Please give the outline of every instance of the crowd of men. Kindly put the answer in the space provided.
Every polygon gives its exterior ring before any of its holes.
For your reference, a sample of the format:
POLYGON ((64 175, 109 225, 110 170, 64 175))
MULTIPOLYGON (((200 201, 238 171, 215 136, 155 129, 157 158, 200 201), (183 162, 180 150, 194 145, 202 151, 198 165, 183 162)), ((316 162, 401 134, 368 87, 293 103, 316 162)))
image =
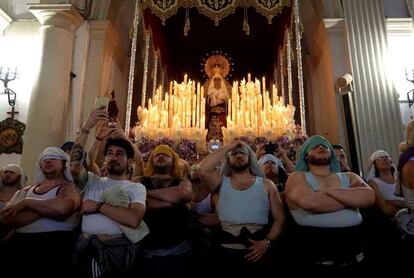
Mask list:
POLYGON ((26 173, 18 164, 5 165, 1 171, 0 202, 0 258, 6 270, 21 276, 66 277, 181 277, 218 275, 218 271, 225 274, 244 277, 277 271, 295 274, 304 271, 316 274, 354 274, 385 270, 402 265, 414 241, 414 120, 407 125, 405 142, 401 146, 401 156, 397 168, 386 151, 378 150, 369 158, 370 175, 363 178, 350 171, 344 147, 333 145, 318 134, 309 138, 297 150, 296 161, 292 161, 283 147, 278 145, 271 151, 264 145, 255 150, 236 138, 196 163, 185 162, 169 145, 158 145, 145 163, 137 148, 122 131, 119 125, 108 125, 108 114, 105 108, 98 108, 92 111, 83 125, 75 142, 58 147, 48 147, 39 155, 33 184, 26 185, 26 173), (385 245, 396 252, 388 259, 378 245, 385 245), (92 147, 86 151, 85 146, 91 131, 95 130, 92 147), (103 150, 103 161, 98 163, 99 150, 103 150))

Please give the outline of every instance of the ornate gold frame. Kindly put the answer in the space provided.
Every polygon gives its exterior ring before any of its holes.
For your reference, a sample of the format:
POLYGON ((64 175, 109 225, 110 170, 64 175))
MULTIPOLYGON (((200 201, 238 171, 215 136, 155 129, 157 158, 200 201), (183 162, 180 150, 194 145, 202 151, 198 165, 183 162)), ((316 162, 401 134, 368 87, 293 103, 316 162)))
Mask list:
POLYGON ((22 153, 23 143, 23 139, 22 139, 24 131, 27 125, 19 121, 11 118, 8 118, 0 123, 0 154, 6 153, 7 154, 13 153, 20 154, 22 153))

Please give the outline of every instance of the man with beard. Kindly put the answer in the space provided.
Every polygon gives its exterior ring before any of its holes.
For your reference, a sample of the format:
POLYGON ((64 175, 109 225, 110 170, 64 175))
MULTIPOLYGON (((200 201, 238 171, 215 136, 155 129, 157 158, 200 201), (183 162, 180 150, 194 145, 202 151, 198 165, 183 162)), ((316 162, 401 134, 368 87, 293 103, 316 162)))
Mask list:
MULTIPOLYGON (((17 192, 7 205, 2 212, 2 217, 5 222, 15 227, 16 232, 12 239, 13 255, 11 265, 16 262, 24 262, 24 267, 16 267, 14 271, 23 276, 30 275, 46 277, 53 277, 57 270, 68 269, 71 261, 71 253, 73 249, 76 237, 75 229, 77 225, 77 211, 80 205, 80 199, 76 192, 69 170, 69 158, 60 148, 48 147, 40 154, 36 168, 35 184, 17 192), (44 266, 47 261, 47 267, 38 267, 44 266), (39 257, 39 252, 43 253, 39 257)), ((59 274, 66 277, 67 272, 59 274)))
POLYGON ((27 178, 23 168, 16 164, 8 164, 1 169, 0 174, 1 172, 0 179, 0 212, 4 208, 7 203, 16 192, 24 187, 26 183, 27 178))
POLYGON ((287 179, 288 176, 281 160, 280 160, 273 155, 271 154, 265 154, 258 162, 262 169, 264 173, 266 178, 270 180, 276 185, 282 200, 282 202, 285 202, 284 189, 285 191, 285 183, 287 179))
MULTIPOLYGON (((24 171, 19 165, 15 164, 9 164, 0 169, 0 213, 6 205, 16 192, 24 187, 27 179, 24 171)), ((5 249, 9 245, 3 244, 12 234, 13 229, 8 225, 4 225, 0 219, 0 248, 4 251, 0 253, 6 253, 5 249)), ((2 257, 2 254, 0 254, 0 262, 2 257)))
POLYGON ((183 178, 182 164, 178 155, 167 145, 159 145, 153 150, 149 156, 142 181, 148 192, 147 207, 144 218, 150 229, 150 233, 143 241, 143 246, 147 253, 146 270, 144 277, 189 277, 189 253, 191 248, 187 239, 187 228, 189 224, 189 205, 192 198, 192 188, 191 184, 187 178, 183 178))
POLYGON ((248 145, 238 140, 235 140, 208 156, 200 163, 199 172, 202 183, 209 187, 210 192, 220 192, 216 208, 222 231, 219 236, 218 263, 225 273, 243 277, 268 273, 270 265, 269 247, 281 236, 284 218, 283 206, 277 189, 274 183, 265 177, 257 161, 256 156, 248 145), (216 166, 224 158, 221 173, 217 173, 216 166))
POLYGON ((285 194, 288 206, 295 223, 292 236, 292 241, 299 250, 293 248, 296 259, 295 263, 304 264, 312 270, 317 270, 316 274, 327 271, 338 273, 345 271, 357 271, 363 258, 360 225, 363 220, 358 208, 370 207, 374 203, 375 195, 372 189, 364 182, 362 178, 353 173, 341 173, 338 160, 331 144, 321 136, 312 136, 302 147, 298 161, 295 167, 295 172, 290 175, 286 184, 285 194))
POLYGON ((346 154, 344 149, 341 145, 337 144, 333 144, 332 146, 334 149, 338 160, 340 165, 341 172, 349 172, 351 171, 349 166, 348 163, 346 154))
MULTIPOLYGON (((123 277, 133 271, 139 257, 139 249, 136 243, 143 237, 140 235, 141 221, 145 211, 146 191, 142 184, 132 182, 128 180, 127 169, 133 161, 134 151, 129 141, 123 138, 108 138, 104 147, 105 165, 108 173, 107 177, 101 177, 89 172, 84 194, 81 211, 83 215, 82 222, 82 234, 79 238, 75 253, 77 268, 85 274, 94 277, 106 276, 115 277, 123 277)), ((71 154, 71 168, 81 167, 85 155, 84 146, 90 131, 96 124, 98 120, 108 121, 108 115, 105 108, 98 108, 92 111, 81 129, 77 140, 73 147, 71 154)), ((72 171, 72 173, 81 173, 81 171, 72 171)))

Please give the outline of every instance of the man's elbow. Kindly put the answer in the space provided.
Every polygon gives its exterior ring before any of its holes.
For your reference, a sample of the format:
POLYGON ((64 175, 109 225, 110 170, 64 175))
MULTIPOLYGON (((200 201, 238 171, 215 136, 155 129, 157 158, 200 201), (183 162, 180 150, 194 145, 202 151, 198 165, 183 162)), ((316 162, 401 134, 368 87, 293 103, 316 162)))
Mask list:
POLYGON ((372 192, 367 192, 367 196, 366 197, 362 203, 361 208, 367 208, 372 206, 373 204, 374 206, 375 200, 375 194, 372 190, 372 192))
POLYGON ((129 227, 134 229, 138 228, 139 224, 140 226, 141 220, 142 219, 135 218, 133 220, 132 218, 132 222, 131 220, 129 224, 128 222, 128 225, 129 227))
POLYGON ((181 197, 181 203, 187 203, 191 201, 192 199, 192 197, 193 193, 191 189, 187 188, 182 188, 181 191, 181 195, 180 193, 181 197))
POLYGON ((69 200, 63 204, 55 209, 55 217, 61 219, 65 219, 71 216, 75 210, 79 207, 74 200, 69 200))

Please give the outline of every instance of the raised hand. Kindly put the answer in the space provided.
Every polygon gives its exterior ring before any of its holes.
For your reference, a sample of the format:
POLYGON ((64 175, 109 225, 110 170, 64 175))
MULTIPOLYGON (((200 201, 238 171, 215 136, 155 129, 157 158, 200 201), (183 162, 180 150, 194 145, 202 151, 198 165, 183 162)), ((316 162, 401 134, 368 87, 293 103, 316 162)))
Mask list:
POLYGON ((107 121, 108 119, 108 112, 107 112, 105 107, 97 108, 91 111, 91 112, 88 117, 88 118, 84 124, 83 123, 83 128, 87 129, 91 129, 92 128, 96 125, 99 120, 107 121))

